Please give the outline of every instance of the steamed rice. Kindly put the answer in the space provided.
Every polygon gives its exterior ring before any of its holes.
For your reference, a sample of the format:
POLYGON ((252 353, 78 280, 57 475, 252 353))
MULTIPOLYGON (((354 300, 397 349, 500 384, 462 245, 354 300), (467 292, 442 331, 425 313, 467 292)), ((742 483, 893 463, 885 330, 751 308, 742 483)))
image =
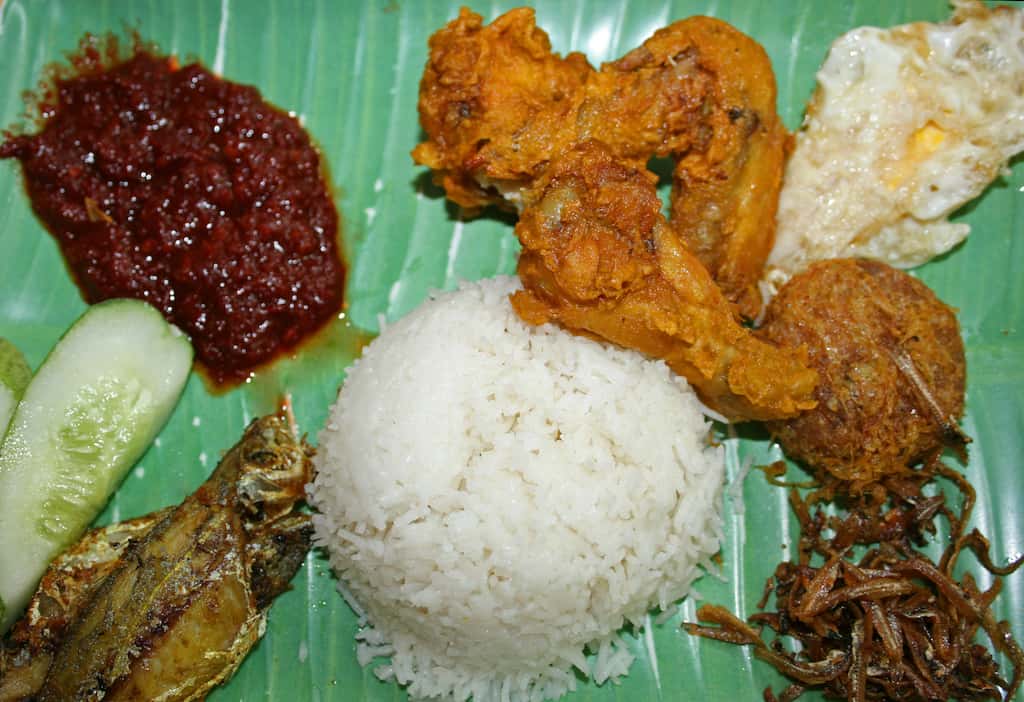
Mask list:
POLYGON ((690 387, 659 361, 570 335, 552 327, 527 327, 513 312, 507 298, 518 282, 506 277, 464 285, 456 292, 436 296, 377 337, 351 369, 319 441, 316 480, 310 487, 317 543, 327 548, 343 593, 366 625, 356 646, 363 665, 378 656, 391 656, 374 671, 407 686, 411 696, 510 701, 555 698, 576 687, 573 667, 599 682, 626 673, 633 656, 615 632, 628 621, 640 628, 650 607, 668 608, 687 593, 702 564, 718 550, 721 535, 720 496, 724 473, 723 451, 707 443, 708 424, 690 387))

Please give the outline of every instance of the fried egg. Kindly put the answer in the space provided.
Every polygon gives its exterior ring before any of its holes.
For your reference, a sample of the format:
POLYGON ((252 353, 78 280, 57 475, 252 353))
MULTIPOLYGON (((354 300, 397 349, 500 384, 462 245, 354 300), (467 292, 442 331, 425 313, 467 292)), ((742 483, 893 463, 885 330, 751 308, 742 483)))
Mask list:
POLYGON ((863 26, 836 39, 817 75, 817 84, 787 167, 779 204, 777 239, 768 260, 763 289, 767 296, 814 260, 853 256, 875 258, 901 268, 916 266, 954 247, 970 233, 967 223, 947 221, 954 211, 977 196, 1006 169, 1009 158, 1024 150, 1024 9, 1001 7, 990 9, 978 2, 955 2, 951 20, 938 24, 921 22, 884 29, 863 26))

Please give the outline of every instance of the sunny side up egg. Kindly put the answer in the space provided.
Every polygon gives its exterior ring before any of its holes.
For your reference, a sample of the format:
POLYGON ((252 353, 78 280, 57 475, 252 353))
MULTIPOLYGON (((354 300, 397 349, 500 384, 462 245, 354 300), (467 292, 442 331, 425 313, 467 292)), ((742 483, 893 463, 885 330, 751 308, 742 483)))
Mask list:
POLYGON ((969 234, 969 225, 946 220, 953 211, 980 194, 1005 169, 1010 158, 1024 149, 1024 8, 992 8, 973 2, 957 2, 951 20, 938 24, 920 22, 887 29, 863 27, 837 38, 817 75, 817 85, 787 167, 779 205, 777 237, 762 286, 767 296, 814 260, 852 256, 879 259, 897 267, 914 267, 952 248, 969 234))

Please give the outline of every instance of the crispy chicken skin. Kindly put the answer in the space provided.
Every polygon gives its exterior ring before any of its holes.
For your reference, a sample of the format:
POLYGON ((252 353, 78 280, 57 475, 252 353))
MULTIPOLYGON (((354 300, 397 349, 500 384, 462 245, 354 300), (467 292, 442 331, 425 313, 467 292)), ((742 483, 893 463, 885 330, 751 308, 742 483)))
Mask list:
POLYGON ((661 213, 661 206, 648 171, 623 164, 610 155, 603 145, 592 141, 580 144, 551 163, 530 193, 515 231, 523 246, 517 270, 525 288, 514 295, 511 302, 521 317, 531 323, 556 322, 574 332, 596 337, 663 359, 674 371, 684 376, 711 406, 733 420, 766 419, 790 416, 813 405, 811 395, 818 376, 806 367, 803 351, 790 352, 758 340, 734 320, 729 305, 703 265, 684 247, 661 213))
MULTIPOLYGON (((774 112, 774 83, 767 59, 758 45, 723 22, 699 16, 659 31, 640 48, 595 72, 580 54, 553 55, 546 33, 536 27, 532 10, 518 8, 484 26, 479 15, 466 11, 430 38, 430 55, 421 84, 419 110, 428 139, 413 151, 414 160, 431 168, 450 199, 471 211, 492 204, 521 212, 516 232, 523 246, 518 270, 525 288, 512 301, 521 317, 532 323, 554 321, 574 332, 601 338, 663 359, 694 386, 709 405, 734 420, 785 418, 813 406, 812 392, 817 378, 799 353, 758 341, 736 321, 734 308, 706 265, 735 281, 739 271, 750 271, 743 285, 752 289, 771 244, 785 135, 774 112), (675 198, 673 227, 662 216, 654 175, 645 168, 651 155, 677 155, 675 198), (735 85, 720 85, 749 70, 735 85)), ((733 297, 753 300, 734 287, 733 297)))
POLYGON ((770 61, 762 46, 726 23, 701 16, 675 23, 659 32, 615 65, 639 63, 658 66, 663 74, 678 60, 680 47, 686 47, 683 55, 691 55, 710 88, 701 106, 702 118, 695 140, 687 150, 672 152, 677 156, 671 200, 671 223, 689 248, 698 256, 727 297, 748 320, 757 317, 763 304, 757 284, 775 239, 777 209, 789 136, 776 111, 776 85, 770 61))
POLYGON ((444 187, 449 198, 470 212, 489 204, 515 209, 494 186, 511 191, 527 185, 538 176, 553 153, 563 148, 581 101, 583 88, 593 70, 581 54, 571 54, 564 59, 552 53, 548 36, 534 25, 532 9, 514 9, 484 28, 481 17, 463 8, 459 17, 430 37, 430 56, 421 80, 418 106, 421 124, 430 138, 412 151, 415 162, 432 168, 435 180, 444 187))
POLYGON ((594 70, 580 53, 561 57, 552 52, 547 35, 534 24, 534 11, 520 7, 484 26, 481 17, 467 10, 430 38, 430 56, 422 78, 419 105, 422 124, 430 139, 413 150, 414 160, 433 169, 450 199, 471 211, 488 204, 521 209, 521 194, 556 155, 584 140, 601 141, 615 158, 643 168, 652 155, 675 157, 672 224, 744 316, 755 317, 762 306, 756 284, 774 240, 775 218, 787 134, 775 111, 776 89, 770 62, 760 45, 721 20, 696 16, 663 29, 622 58, 594 70))

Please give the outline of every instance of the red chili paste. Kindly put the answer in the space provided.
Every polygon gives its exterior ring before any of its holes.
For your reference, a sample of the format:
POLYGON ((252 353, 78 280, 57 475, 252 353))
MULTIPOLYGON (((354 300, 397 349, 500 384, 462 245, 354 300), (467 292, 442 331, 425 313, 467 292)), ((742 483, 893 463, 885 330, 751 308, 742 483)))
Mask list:
POLYGON ((344 270, 338 251, 338 217, 324 180, 318 155, 299 121, 263 101, 257 89, 222 80, 195 63, 178 69, 177 61, 137 47, 130 59, 103 67, 96 49, 74 66, 88 68, 59 78, 39 109, 45 121, 38 135, 7 135, 0 157, 20 159, 33 209, 54 236, 85 299, 91 303, 118 296, 146 299, 191 336, 198 359, 215 381, 231 383, 245 378, 251 370, 294 346, 338 313, 343 302, 344 270))

